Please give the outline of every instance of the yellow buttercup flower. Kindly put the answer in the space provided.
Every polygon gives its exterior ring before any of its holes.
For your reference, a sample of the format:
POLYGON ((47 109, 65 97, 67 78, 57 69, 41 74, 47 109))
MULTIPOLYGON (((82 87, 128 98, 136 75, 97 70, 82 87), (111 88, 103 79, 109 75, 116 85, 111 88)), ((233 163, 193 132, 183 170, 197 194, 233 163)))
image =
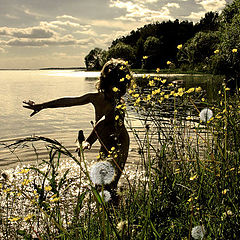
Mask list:
POLYGON ((60 197, 55 197, 57 198, 50 199, 50 202, 58 202, 60 199, 60 197))
POLYGON ((122 78, 121 77, 120 82, 123 82, 125 79, 126 78, 122 78))
POLYGON ((155 86, 154 80, 150 80, 152 81, 149 81, 149 86, 155 86))
POLYGON ((157 68, 156 71, 158 74, 160 72, 160 68, 157 68))
POLYGON ((218 54, 219 52, 218 48, 217 50, 214 51, 215 54, 218 54))
POLYGON ((161 81, 163 85, 165 83, 166 83, 167 80, 165 79, 161 81))
POLYGON ((14 217, 9 219, 11 222, 15 222, 20 220, 22 218, 18 217, 14 217))
POLYGON ((33 215, 29 214, 25 217, 24 216, 24 221, 29 221, 32 217, 33 219, 33 215))
POLYGON ((30 182, 30 180, 28 179, 24 179, 22 183, 23 186, 25 186, 29 184, 30 182))
POLYGON ((183 47, 182 43, 181 45, 180 43, 177 47, 179 50, 183 47))
POLYGON ((119 118, 119 115, 116 115, 115 118, 116 122, 119 118))
POLYGON ((45 191, 51 191, 52 189, 52 187, 50 186, 46 186, 45 189, 45 191))
POLYGON ((126 78, 129 80, 131 80, 131 76, 128 74, 127 73, 126 78))
POLYGON ((202 90, 202 88, 201 87, 197 87, 196 89, 195 87, 195 92, 201 92, 202 90))
POLYGON ((27 173, 31 170, 29 169, 23 169, 19 172, 17 173, 23 174, 27 173))
POLYGON ((191 93, 195 91, 195 88, 190 88, 185 92, 187 93, 191 93))
POLYGON ((148 59, 148 56, 143 56, 144 61, 146 59, 148 59))
POLYGON ((167 65, 170 65, 172 62, 171 61, 167 61, 167 65))
POLYGON ((111 89, 115 92, 119 91, 120 90, 116 87, 114 87, 111 89))
POLYGON ((191 177, 190 178, 189 180, 192 181, 197 178, 197 174, 191 177))
POLYGON ((234 53, 237 53, 238 51, 238 49, 234 48, 236 49, 232 49, 233 54, 234 53))

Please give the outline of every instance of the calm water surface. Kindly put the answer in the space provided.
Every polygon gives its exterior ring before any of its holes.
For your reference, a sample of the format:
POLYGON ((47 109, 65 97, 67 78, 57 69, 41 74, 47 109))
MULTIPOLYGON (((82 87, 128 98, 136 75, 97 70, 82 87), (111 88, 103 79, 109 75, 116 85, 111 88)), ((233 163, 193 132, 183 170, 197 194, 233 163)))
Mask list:
MULTIPOLYGON (((0 95, 0 143, 5 143, 12 142, 12 140, 36 135, 55 138, 67 146, 74 147, 78 129, 84 129, 86 136, 91 130, 91 126, 90 122, 94 117, 94 109, 91 104, 69 108, 47 109, 40 112, 33 117, 29 117, 31 111, 22 107, 22 100, 32 100, 38 103, 66 96, 79 96, 87 92, 96 92, 95 85, 99 72, 91 72, 63 71, 37 71, 0 71, 0 84, 1 88, 0 95)), ((0 166, 10 163, 9 154, 9 150, 0 145, 0 166)))
MULTIPOLYGON (((22 107, 22 100, 32 100, 39 103, 66 96, 79 96, 89 92, 96 92, 95 85, 100 72, 86 72, 67 70, 56 71, 50 70, 27 70, 25 71, 0 71, 0 84, 1 88, 0 95, 0 168, 12 165, 19 161, 18 156, 23 161, 27 161, 35 159, 32 148, 27 148, 21 151, 22 156, 10 153, 9 149, 5 148, 2 144, 12 143, 14 140, 32 136, 34 135, 48 137, 56 139, 70 149, 75 150, 75 142, 77 135, 79 129, 83 129, 86 137, 89 134, 92 128, 90 121, 94 119, 94 109, 91 104, 66 108, 50 109, 46 109, 31 117, 29 116, 31 111, 22 107)), ((96 146, 93 150, 97 153, 98 150, 96 146)), ((176 77, 182 79, 182 74, 176 77)), ((190 88, 192 80, 189 80, 190 88)), ((201 82, 205 83, 202 78, 201 82)), ((40 155, 44 153, 40 151, 40 155)), ((207 79, 205 82, 209 82, 207 79)))

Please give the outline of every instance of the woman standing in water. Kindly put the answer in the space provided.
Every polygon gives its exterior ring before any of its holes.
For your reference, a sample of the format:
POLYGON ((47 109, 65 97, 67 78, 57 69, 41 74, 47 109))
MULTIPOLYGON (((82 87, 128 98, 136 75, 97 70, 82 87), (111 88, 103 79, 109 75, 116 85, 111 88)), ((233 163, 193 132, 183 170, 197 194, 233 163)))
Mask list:
POLYGON ((112 190, 116 189, 120 177, 127 159, 129 147, 129 136, 124 124, 125 108, 125 104, 122 98, 124 95, 131 82, 131 73, 125 61, 117 59, 112 59, 103 66, 97 86, 98 93, 88 93, 79 97, 66 97, 39 104, 36 104, 32 101, 24 102, 24 107, 33 110, 32 116, 44 109, 51 108, 69 107, 91 103, 95 109, 95 126, 92 132, 83 144, 85 149, 90 149, 93 143, 98 139, 101 145, 100 152, 100 158, 105 159, 110 155, 112 159, 112 163, 116 172, 114 180, 106 187, 112 190))

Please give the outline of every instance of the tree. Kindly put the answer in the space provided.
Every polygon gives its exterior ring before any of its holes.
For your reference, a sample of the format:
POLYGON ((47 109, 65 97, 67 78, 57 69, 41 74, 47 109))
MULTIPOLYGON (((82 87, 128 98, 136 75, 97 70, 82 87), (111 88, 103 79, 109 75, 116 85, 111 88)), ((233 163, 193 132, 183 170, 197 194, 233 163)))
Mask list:
POLYGON ((211 63, 212 71, 217 74, 222 74, 226 76, 227 84, 231 87, 235 87, 238 89, 240 85, 240 26, 240 0, 235 0, 232 4, 227 6, 224 10, 221 17, 222 19, 222 23, 220 34, 220 43, 216 46, 216 50, 219 52, 211 57, 211 63))
POLYGON ((160 65, 159 64, 161 52, 163 45, 163 44, 158 38, 153 36, 149 36, 144 43, 143 47, 144 51, 144 56, 145 54, 148 58, 145 60, 143 62, 142 68, 151 69, 151 68, 155 68, 160 65), (158 62, 157 60, 158 58, 158 62))
POLYGON ((198 32, 194 37, 187 42, 179 52, 178 55, 178 61, 182 64, 188 64, 190 68, 194 68, 198 70, 203 70, 204 68, 208 68, 208 63, 209 59, 212 55, 213 54, 216 47, 219 42, 219 32, 198 32))
POLYGON ((117 44, 111 47, 110 48, 107 53, 108 60, 110 58, 120 58, 124 60, 129 62, 130 65, 134 63, 135 59, 135 52, 134 48, 129 45, 122 42, 118 42, 117 44))
POLYGON ((200 22, 196 23, 195 27, 196 32, 204 31, 217 31, 219 28, 220 21, 219 14, 216 12, 214 12, 210 11, 205 14, 204 18, 201 18, 200 22))
POLYGON ((91 50, 87 56, 85 56, 85 63, 87 70, 91 70, 95 69, 96 70, 100 70, 103 66, 107 60, 106 57, 106 51, 102 49, 99 48, 95 48, 91 50))

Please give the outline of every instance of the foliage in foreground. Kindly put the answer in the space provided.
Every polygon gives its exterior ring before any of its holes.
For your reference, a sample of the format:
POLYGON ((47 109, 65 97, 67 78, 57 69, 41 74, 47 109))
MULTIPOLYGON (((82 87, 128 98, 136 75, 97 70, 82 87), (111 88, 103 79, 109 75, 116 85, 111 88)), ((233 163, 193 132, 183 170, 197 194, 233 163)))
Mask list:
POLYGON ((219 101, 210 104, 206 101, 204 93, 200 88, 178 88, 168 81, 158 78, 145 77, 148 88, 134 84, 129 94, 130 102, 138 114, 138 124, 142 122, 142 127, 139 131, 134 125, 134 121, 129 122, 138 145, 139 158, 135 160, 138 164, 126 169, 122 177, 123 183, 121 187, 119 205, 107 200, 104 193, 95 188, 89 176, 89 165, 82 154, 78 158, 57 141, 42 137, 33 137, 24 139, 13 146, 22 146, 35 141, 43 141, 47 146, 49 153, 49 159, 44 159, 40 165, 32 167, 17 169, 13 172, 5 171, 2 175, 0 186, 0 239, 179 239, 225 239, 236 239, 240 234, 239 196, 240 192, 239 178, 240 172, 239 160, 240 152, 240 140, 239 136, 240 124, 239 116, 240 108, 238 96, 229 97, 229 89, 224 86, 219 92, 219 101), (199 120, 199 113, 203 108, 211 110, 214 116, 210 119, 206 118, 199 120))

